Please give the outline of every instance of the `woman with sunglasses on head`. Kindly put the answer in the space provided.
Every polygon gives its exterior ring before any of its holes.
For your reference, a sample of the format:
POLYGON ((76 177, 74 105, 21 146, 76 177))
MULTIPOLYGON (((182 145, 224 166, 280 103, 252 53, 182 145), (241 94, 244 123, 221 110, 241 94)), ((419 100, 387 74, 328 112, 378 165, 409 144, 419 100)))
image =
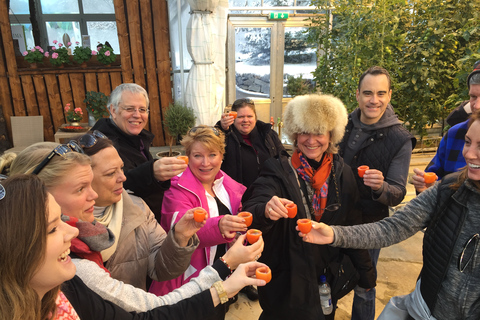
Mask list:
POLYGON ((353 227, 329 226, 323 223, 315 224, 311 232, 306 235, 300 233, 304 241, 319 244, 330 244, 336 247, 365 248, 379 248, 389 246, 404 240, 426 228, 423 243, 423 267, 414 291, 408 295, 393 297, 387 305, 378 319, 390 320, 403 319, 446 319, 451 320, 480 319, 480 257, 479 253, 480 207, 480 112, 476 111, 470 118, 464 144, 463 153, 467 165, 458 172, 450 174, 423 192, 405 206, 396 211, 394 215, 377 222, 353 227))
MULTIPOLYGON (((228 176, 220 168, 224 151, 224 135, 216 127, 199 126, 191 129, 184 137, 181 142, 184 147, 189 160, 188 167, 182 174, 173 178, 171 188, 165 192, 162 210, 162 225, 166 231, 171 229, 174 223, 180 219, 190 207, 201 207, 208 212, 208 218, 204 227, 196 233, 200 240, 200 245, 192 256, 191 265, 184 274, 173 280, 165 282, 154 282, 149 291, 158 294, 165 294, 179 287, 198 275, 201 270, 223 256, 238 232, 245 232, 247 227, 243 218, 236 216, 241 208, 241 198, 246 188, 228 176)), ((260 254, 263 249, 263 241, 259 241, 253 245, 246 247, 244 258, 250 261, 260 254)), ((220 311, 218 318, 224 318, 220 311)), ((241 236, 240 241, 245 238, 241 236)))
MULTIPOLYGON (((96 247, 88 246, 95 251, 102 251, 102 259, 114 277, 141 289, 146 290, 146 280, 147 276, 162 280, 174 278, 185 271, 189 264, 191 255, 199 244, 199 240, 195 233, 202 226, 193 222, 193 214, 186 215, 178 223, 175 229, 167 234, 157 223, 148 207, 143 203, 143 210, 135 217, 135 221, 128 224, 128 228, 122 228, 122 220, 111 216, 111 220, 115 225, 114 234, 116 238, 109 232, 105 233, 100 226, 91 234, 90 243, 96 247), (109 248, 122 248, 119 244, 125 238, 138 244, 130 255, 123 254, 119 255, 114 254, 115 250, 103 251, 109 248)), ((11 174, 22 173, 30 173, 37 174, 45 183, 49 191, 55 198, 62 208, 62 214, 71 218, 71 224, 94 223, 94 205, 98 195, 92 188, 93 174, 90 159, 75 142, 71 141, 66 146, 48 142, 38 143, 28 147, 21 152, 12 163, 11 174)))
MULTIPOLYGON (((80 239, 89 246, 75 245, 78 240, 74 241, 72 249, 72 256, 77 268, 77 273, 88 286, 102 297, 119 305, 127 310, 144 311, 157 306, 172 304, 208 288, 216 281, 223 279, 230 275, 230 271, 223 261, 217 260, 212 267, 204 268, 196 278, 174 291, 161 297, 138 290, 115 279, 128 283, 135 283, 145 279, 145 274, 139 271, 143 269, 135 263, 142 250, 152 251, 149 258, 152 262, 157 252, 156 246, 159 239, 164 239, 166 235, 162 227, 154 219, 153 214, 143 200, 130 194, 122 188, 125 177, 123 170, 123 162, 114 146, 112 141, 96 130, 77 138, 76 142, 90 158, 94 177, 92 183, 92 188, 98 195, 95 204, 93 214, 97 223, 106 226, 115 236, 115 244, 103 250, 100 257, 100 262, 89 254, 91 241, 81 234, 88 234, 93 226, 86 224, 76 225, 80 231, 80 239), (104 262, 110 274, 102 270, 104 262), (148 240, 146 235, 150 235, 152 239, 148 240)), ((233 270, 241 263, 246 262, 245 255, 247 249, 238 243, 222 257, 233 270)), ((163 256, 168 259, 175 260, 175 251, 163 256)), ((192 216, 192 210, 187 210, 185 215, 192 216)), ((197 224, 190 217, 189 222, 197 224)), ((179 230, 178 222, 174 229, 179 230)), ((158 275, 151 276, 158 280, 158 275)))
POLYGON ((261 166, 267 159, 277 156, 284 148, 277 134, 272 128, 270 124, 257 120, 257 118, 254 101, 249 99, 238 99, 233 104, 231 110, 237 112, 236 118, 226 113, 222 115, 221 120, 217 122, 216 127, 222 130, 226 135, 225 142, 226 145, 224 159, 221 168, 228 175, 248 188, 258 176, 261 166))
POLYGON ((258 289, 260 304, 263 310, 260 319, 334 319, 336 300, 357 285, 354 278, 357 270, 360 277, 359 285, 368 289, 375 286, 374 272, 367 250, 347 250, 313 245, 302 242, 295 229, 299 219, 304 219, 346 225, 361 223, 361 214, 355 206, 358 199, 358 194, 353 173, 350 168, 337 153, 337 145, 342 139, 347 121, 346 108, 340 100, 332 96, 312 94, 304 96, 297 96, 287 104, 284 114, 284 131, 294 143, 294 152, 291 158, 285 151, 277 160, 273 158, 266 161, 258 178, 249 188, 242 199, 245 210, 252 212, 253 216, 252 228, 260 229, 263 233, 265 244, 265 249, 260 260, 271 267, 273 277, 269 285, 258 289), (323 274, 332 288, 332 297, 333 311, 328 315, 323 315, 318 286, 323 274), (286 205, 294 202, 297 207, 296 217, 288 218, 286 205), (351 273, 340 274, 348 271, 347 265, 351 267, 351 273))
POLYGON ((40 179, 34 175, 15 175, 1 182, 0 189, 0 270, 0 320, 66 319, 111 320, 136 319, 205 319, 215 311, 215 306, 226 301, 244 286, 250 284, 265 285, 265 281, 252 278, 256 268, 264 265, 257 262, 240 265, 228 280, 221 282, 197 295, 171 306, 166 306, 143 313, 128 312, 111 302, 104 300, 88 288, 75 274, 75 267, 68 255, 72 242, 78 234, 78 230, 61 221, 61 209, 40 179))

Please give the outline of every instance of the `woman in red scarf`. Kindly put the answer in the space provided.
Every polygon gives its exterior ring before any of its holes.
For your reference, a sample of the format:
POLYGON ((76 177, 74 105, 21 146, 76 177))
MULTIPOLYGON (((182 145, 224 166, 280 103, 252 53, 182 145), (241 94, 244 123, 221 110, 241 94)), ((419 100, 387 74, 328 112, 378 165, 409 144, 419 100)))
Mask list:
POLYGON ((285 153, 278 157, 266 161, 258 179, 252 185, 243 196, 244 209, 254 214, 252 228, 262 229, 265 247, 260 260, 272 268, 272 281, 265 287, 259 288, 260 304, 263 310, 260 319, 333 319, 334 311, 328 315, 324 315, 321 308, 318 286, 320 276, 325 275, 332 288, 332 302, 335 310, 336 300, 353 288, 357 282, 361 287, 370 288, 375 286, 374 273, 367 250, 346 250, 323 246, 315 247, 300 240, 295 229, 298 219, 309 219, 337 225, 349 225, 361 223, 361 216, 355 205, 358 198, 354 176, 350 168, 337 153, 337 145, 342 139, 347 121, 347 111, 342 102, 333 96, 316 94, 296 97, 286 106, 283 118, 285 132, 294 143, 294 154, 290 157, 285 153), (293 202, 298 206, 298 212, 295 218, 288 218, 286 205, 293 202))

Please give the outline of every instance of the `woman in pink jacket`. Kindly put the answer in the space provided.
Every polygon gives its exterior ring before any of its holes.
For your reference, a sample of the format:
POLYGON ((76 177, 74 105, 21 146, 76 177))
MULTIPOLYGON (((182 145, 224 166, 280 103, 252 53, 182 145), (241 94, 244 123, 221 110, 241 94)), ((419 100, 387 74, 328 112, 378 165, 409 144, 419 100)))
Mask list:
MULTIPOLYGON (((245 232, 247 228, 244 219, 236 216, 241 209, 241 198, 246 188, 241 184, 237 182, 220 170, 224 152, 224 136, 222 132, 213 127, 205 126, 199 126, 191 129, 183 139, 181 143, 184 147, 189 160, 188 168, 181 174, 171 179, 171 188, 165 192, 162 209, 161 225, 168 232, 174 223, 178 221, 188 209, 195 207, 203 207, 208 213, 208 218, 205 226, 197 232, 201 244, 192 255, 191 264, 184 274, 173 280, 161 282, 154 282, 149 291, 161 296, 177 288, 199 274, 204 267, 211 265, 216 258, 221 258, 228 248, 229 244, 234 240, 237 232, 245 232)), ((256 243, 249 252, 253 261, 258 252, 256 243)))

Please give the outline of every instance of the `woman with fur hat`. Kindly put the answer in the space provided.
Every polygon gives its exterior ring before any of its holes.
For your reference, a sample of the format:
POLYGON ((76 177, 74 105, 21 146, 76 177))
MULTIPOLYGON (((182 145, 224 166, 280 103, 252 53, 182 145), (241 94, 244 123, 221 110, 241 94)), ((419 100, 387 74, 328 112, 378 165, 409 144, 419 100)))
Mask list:
POLYGON ((361 215, 355 205, 358 198, 354 176, 350 168, 337 153, 337 144, 341 141, 347 121, 347 112, 342 102, 333 96, 314 94, 296 97, 287 104, 284 114, 284 130, 294 143, 295 149, 291 158, 284 151, 279 158, 273 158, 266 161, 258 179, 252 184, 243 197, 244 209, 251 212, 254 216, 252 227, 262 230, 265 246, 260 260, 272 269, 272 280, 266 287, 259 288, 260 304, 263 310, 260 319, 334 319, 334 311, 329 315, 323 315, 318 288, 320 276, 325 275, 332 288, 332 303, 352 289, 356 283, 365 288, 375 287, 374 271, 367 250, 346 250, 323 246, 316 247, 304 242, 299 238, 295 229, 298 219, 308 219, 340 225, 353 225, 361 222, 361 215), (293 202, 297 205, 298 212, 295 218, 288 218, 286 205, 293 202), (348 265, 352 267, 352 278, 347 271, 348 265))

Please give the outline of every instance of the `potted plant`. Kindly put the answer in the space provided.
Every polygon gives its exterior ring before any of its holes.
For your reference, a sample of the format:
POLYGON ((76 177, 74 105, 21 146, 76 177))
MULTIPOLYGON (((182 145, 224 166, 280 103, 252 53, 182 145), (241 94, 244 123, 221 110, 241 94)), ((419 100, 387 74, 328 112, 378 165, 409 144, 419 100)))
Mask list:
POLYGON ((164 119, 163 123, 170 136, 169 139, 169 143, 170 149, 169 156, 172 156, 172 147, 174 142, 178 137, 186 134, 190 128, 192 128, 195 124, 195 117, 193 109, 176 102, 169 105, 164 115, 164 119))
POLYGON ((92 50, 88 47, 78 46, 79 42, 76 42, 77 46, 75 48, 73 52, 73 60, 84 67, 86 67, 86 62, 90 60, 92 55, 92 50))
POLYGON ((60 43, 59 44, 57 40, 52 41, 55 45, 58 43, 58 48, 54 49, 53 50, 52 54, 50 56, 50 60, 51 64, 58 67, 62 67, 64 63, 70 64, 70 61, 67 48, 64 47, 62 43, 60 43))
POLYGON ((106 45, 100 45, 97 47, 98 51, 96 55, 99 62, 105 65, 109 65, 114 62, 115 62, 116 58, 116 56, 113 52, 113 50, 110 46, 106 45))
POLYGON ((91 123, 90 116, 94 117, 93 118, 93 122, 92 126, 97 120, 105 116, 110 115, 107 108, 108 98, 103 92, 88 91, 86 94, 86 98, 84 99, 84 103, 86 103, 86 107, 89 114, 89 126, 91 123))
POLYGON ((72 126, 80 126, 80 121, 81 121, 83 117, 83 113, 81 109, 82 108, 72 108, 70 103, 67 103, 64 109, 66 113, 66 120, 71 123, 72 126))
POLYGON ((25 60, 30 63, 30 64, 32 68, 36 68, 37 67, 36 63, 41 63, 43 62, 44 54, 44 50, 39 46, 35 46, 29 51, 25 51, 23 54, 25 60))

